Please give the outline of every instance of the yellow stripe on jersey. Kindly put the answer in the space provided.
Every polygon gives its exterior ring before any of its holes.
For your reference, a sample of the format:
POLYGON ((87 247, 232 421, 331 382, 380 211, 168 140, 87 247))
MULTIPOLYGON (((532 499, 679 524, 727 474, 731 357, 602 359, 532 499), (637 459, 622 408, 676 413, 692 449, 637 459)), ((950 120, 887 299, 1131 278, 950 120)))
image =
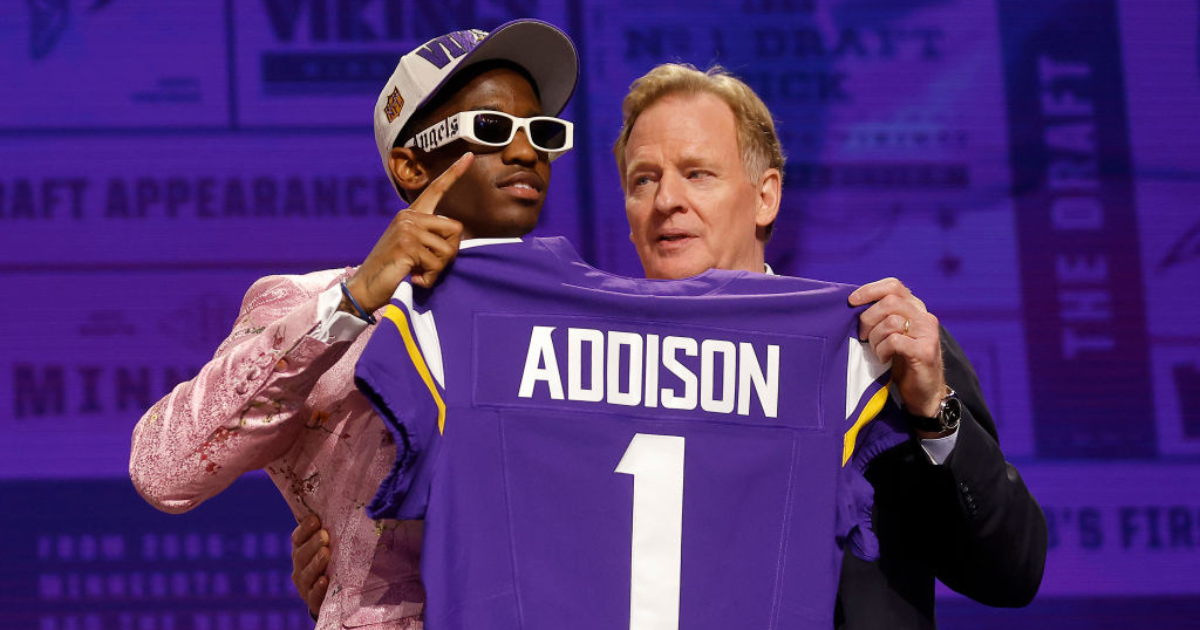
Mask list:
POLYGON ((867 403, 853 425, 844 435, 844 445, 842 462, 843 466, 847 463, 853 454, 856 444, 857 436, 861 429, 876 417, 885 405, 888 397, 890 381, 887 385, 878 390, 867 403))
POLYGON ((439 435, 443 433, 446 410, 445 404, 439 393, 431 375, 430 371, 415 341, 403 310, 390 303, 384 312, 384 317, 392 321, 398 329, 404 341, 409 356, 434 400, 438 410, 438 425, 439 435))

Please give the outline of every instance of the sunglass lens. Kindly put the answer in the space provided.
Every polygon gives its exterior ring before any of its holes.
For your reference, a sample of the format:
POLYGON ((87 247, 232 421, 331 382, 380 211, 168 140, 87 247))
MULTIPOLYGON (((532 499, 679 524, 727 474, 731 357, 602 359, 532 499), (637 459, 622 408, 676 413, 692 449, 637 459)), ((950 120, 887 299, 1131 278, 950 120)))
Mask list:
POLYGON ((555 150, 563 148, 566 142, 566 126, 559 121, 549 120, 535 120, 530 123, 530 131, 534 145, 547 150, 555 150))
POLYGON ((493 114, 476 114, 474 122, 474 132, 476 137, 483 142, 496 145, 506 144, 510 139, 514 122, 511 119, 493 114))

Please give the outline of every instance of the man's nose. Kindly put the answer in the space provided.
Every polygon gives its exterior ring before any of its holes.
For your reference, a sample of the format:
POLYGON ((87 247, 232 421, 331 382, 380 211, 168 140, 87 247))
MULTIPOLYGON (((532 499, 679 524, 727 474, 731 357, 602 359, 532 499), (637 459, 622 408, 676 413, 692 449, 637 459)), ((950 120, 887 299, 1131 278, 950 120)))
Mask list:
POLYGON ((676 212, 684 208, 686 197, 683 180, 678 174, 671 172, 664 172, 660 178, 654 199, 654 209, 659 212, 666 213, 676 212))
POLYGON ((526 134, 524 129, 519 129, 516 133, 512 141, 503 149, 502 157, 505 163, 526 165, 531 166, 537 162, 539 158, 537 150, 531 144, 526 134))

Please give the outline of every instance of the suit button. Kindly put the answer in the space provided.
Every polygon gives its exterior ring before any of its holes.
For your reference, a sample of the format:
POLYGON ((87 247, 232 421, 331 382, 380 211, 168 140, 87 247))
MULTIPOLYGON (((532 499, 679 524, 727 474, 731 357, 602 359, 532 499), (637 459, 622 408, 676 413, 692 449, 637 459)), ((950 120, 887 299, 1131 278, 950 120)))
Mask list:
POLYGON ((238 395, 245 395, 248 389, 246 383, 243 382, 238 384, 235 390, 238 395))
POLYGON ((284 359, 280 359, 275 365, 275 370, 279 372, 287 371, 288 366, 288 362, 284 359))
POLYGON ((253 380, 257 378, 260 374, 260 370, 256 367, 251 367, 248 371, 246 375, 247 380, 253 380))

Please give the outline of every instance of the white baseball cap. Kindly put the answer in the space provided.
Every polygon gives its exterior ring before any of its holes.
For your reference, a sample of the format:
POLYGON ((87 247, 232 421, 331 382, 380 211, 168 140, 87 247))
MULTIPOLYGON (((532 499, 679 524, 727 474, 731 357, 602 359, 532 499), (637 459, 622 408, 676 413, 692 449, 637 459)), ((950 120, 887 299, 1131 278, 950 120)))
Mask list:
POLYGON ((434 38, 401 57, 395 70, 378 97, 374 114, 374 130, 377 147, 385 169, 394 183, 388 164, 390 152, 400 132, 417 111, 429 102, 450 79, 463 70, 485 61, 502 60, 514 63, 529 72, 539 94, 544 114, 553 116, 561 112, 574 90, 578 77, 578 56, 573 42, 563 31, 546 22, 530 19, 509 21, 489 33, 478 29, 458 31, 434 38))

